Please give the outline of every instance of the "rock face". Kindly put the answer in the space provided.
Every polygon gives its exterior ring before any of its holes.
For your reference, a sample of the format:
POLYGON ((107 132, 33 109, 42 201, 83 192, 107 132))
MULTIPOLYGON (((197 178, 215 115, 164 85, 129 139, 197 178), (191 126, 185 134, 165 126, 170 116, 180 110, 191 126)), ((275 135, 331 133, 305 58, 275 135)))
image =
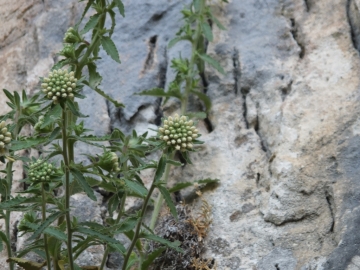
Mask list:
MULTIPOLYGON (((226 71, 225 76, 210 67, 206 68, 209 95, 213 103, 210 116, 211 128, 200 125, 205 143, 199 152, 192 155, 194 164, 173 172, 173 181, 190 181, 208 177, 220 179, 220 185, 204 192, 204 197, 213 207, 213 223, 206 241, 205 258, 215 258, 218 269, 241 270, 345 270, 360 269, 359 245, 360 201, 359 177, 360 173, 360 81, 359 77, 360 67, 360 0, 255 0, 241 1, 233 0, 226 4, 213 3, 216 15, 228 31, 214 30, 214 42, 208 45, 207 52, 219 61, 226 71)), ((181 52, 184 57, 188 51, 188 45, 180 43, 171 49, 167 49, 167 44, 182 24, 180 10, 189 1, 149 0, 125 0, 126 18, 119 17, 114 37, 123 64, 118 65, 102 52, 103 59, 99 69, 104 78, 102 88, 114 98, 126 104, 126 108, 119 110, 89 90, 84 90, 88 98, 79 104, 90 117, 85 123, 99 135, 117 126, 127 132, 133 128, 142 131, 159 124, 160 116, 176 110, 177 103, 162 109, 158 99, 132 95, 142 90, 166 86, 173 76, 169 62, 181 52)), ((29 94, 38 91, 38 76, 44 76, 57 60, 55 53, 61 48, 62 38, 67 28, 75 23, 83 7, 74 0, 50 1, 31 0, 11 1, 2 0, 0 4, 0 16, 2 23, 0 30, 0 85, 11 91, 25 89, 29 94)), ((0 93, 0 109, 6 110, 3 93, 0 93)), ((0 268, 5 269, 5 255, 3 251, 0 268)), ((93 204, 94 212, 100 213, 100 204, 93 204)), ((116 267, 116 258, 109 265, 116 267)), ((16 215, 12 223, 16 226, 16 215)))

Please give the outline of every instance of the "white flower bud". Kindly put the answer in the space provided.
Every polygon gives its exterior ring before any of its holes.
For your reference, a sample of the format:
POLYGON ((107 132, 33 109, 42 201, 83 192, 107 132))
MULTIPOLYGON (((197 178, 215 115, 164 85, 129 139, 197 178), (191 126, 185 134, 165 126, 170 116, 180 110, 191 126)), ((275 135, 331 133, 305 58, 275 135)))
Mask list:
POLYGON ((164 125, 164 129, 168 129, 170 127, 168 125, 164 125))
POLYGON ((186 148, 187 144, 186 143, 182 143, 181 146, 184 148, 186 148))
POLYGON ((178 145, 176 145, 175 148, 176 150, 180 150, 182 148, 178 145))
POLYGON ((169 139, 169 137, 168 136, 164 136, 163 139, 164 141, 168 141, 169 139))
POLYGON ((7 144, 11 142, 11 138, 9 137, 5 137, 4 142, 7 144))
POLYGON ((6 125, 5 121, 2 121, 0 124, 0 129, 4 128, 6 125))
POLYGON ((181 116, 180 118, 183 122, 186 121, 186 116, 181 116))
POLYGON ((159 130, 161 133, 164 133, 164 128, 160 127, 159 130))
POLYGON ((169 125, 172 126, 174 125, 174 122, 173 121, 169 121, 169 125))
POLYGON ((170 115, 168 118, 169 121, 173 121, 173 119, 170 115))
POLYGON ((174 140, 171 141, 172 144, 176 144, 176 141, 174 140))
POLYGON ((1 133, 5 134, 7 132, 7 128, 5 127, 4 126, 1 130, 1 133))
POLYGON ((3 140, 4 139, 4 135, 1 134, 0 136, 0 140, 3 140))
POLYGON ((188 131, 187 133, 188 135, 192 135, 192 131, 188 131))
POLYGON ((11 133, 10 132, 6 132, 4 135, 6 136, 4 137, 10 137, 11 139, 11 133))
POLYGON ((67 96, 66 92, 65 94, 64 92, 62 95, 63 98, 66 98, 67 96))
POLYGON ((189 149, 193 148, 193 145, 190 143, 188 143, 187 146, 187 148, 191 148, 189 149))
POLYGON ((5 146, 4 142, 0 142, 0 147, 1 149, 5 147, 5 146))
POLYGON ((192 134, 192 138, 194 138, 194 139, 198 137, 198 135, 196 134, 192 134))
POLYGON ((168 120, 164 120, 164 125, 168 125, 168 120))
POLYGON ((167 145, 171 145, 171 141, 169 141, 168 140, 167 145))
POLYGON ((191 142, 192 141, 192 137, 187 137, 187 141, 191 142))
POLYGON ((177 143, 181 143, 183 141, 181 139, 177 139, 177 143))
POLYGON ((164 133, 166 134, 170 134, 170 131, 169 130, 165 130, 164 133))

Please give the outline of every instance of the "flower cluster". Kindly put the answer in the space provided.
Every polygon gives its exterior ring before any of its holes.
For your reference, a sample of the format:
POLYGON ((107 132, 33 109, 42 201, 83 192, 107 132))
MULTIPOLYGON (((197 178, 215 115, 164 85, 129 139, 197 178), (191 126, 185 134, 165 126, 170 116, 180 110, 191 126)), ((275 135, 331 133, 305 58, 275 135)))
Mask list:
POLYGON ((179 150, 183 152, 187 150, 191 150, 193 147, 192 141, 199 137, 198 130, 195 128, 193 120, 188 120, 187 116, 178 116, 176 113, 174 117, 169 116, 168 118, 163 120, 163 126, 159 128, 159 133, 160 139, 166 142, 168 146, 170 146, 177 150, 179 150))
POLYGON ((72 27, 70 27, 65 34, 64 41, 66 43, 77 43, 81 41, 81 38, 77 31, 72 27))
POLYGON ((34 129, 38 132, 41 133, 45 132, 43 133, 49 132, 53 130, 53 126, 52 124, 47 126, 43 128, 40 126, 42 126, 44 122, 44 118, 45 119, 43 115, 41 115, 40 117, 39 115, 38 122, 34 125, 34 129))
POLYGON ((37 161, 30 164, 29 167, 29 179, 33 182, 46 182, 50 181, 51 177, 51 176, 55 174, 55 169, 53 165, 46 162, 40 159, 37 160, 37 161))
POLYGON ((42 90, 46 95, 49 100, 53 100, 55 104, 56 103, 61 100, 68 98, 72 99, 75 95, 73 93, 76 87, 77 80, 74 76, 74 72, 72 70, 69 74, 67 70, 55 70, 49 73, 49 77, 43 79, 43 83, 41 84, 42 90))
POLYGON ((113 171, 117 172, 120 171, 118 159, 118 157, 115 152, 106 151, 100 158, 98 164, 101 168, 107 171, 113 171))
POLYGON ((7 146, 8 147, 11 141, 11 134, 12 133, 8 132, 5 121, 2 121, 0 124, 0 156, 6 154, 8 150, 7 146))

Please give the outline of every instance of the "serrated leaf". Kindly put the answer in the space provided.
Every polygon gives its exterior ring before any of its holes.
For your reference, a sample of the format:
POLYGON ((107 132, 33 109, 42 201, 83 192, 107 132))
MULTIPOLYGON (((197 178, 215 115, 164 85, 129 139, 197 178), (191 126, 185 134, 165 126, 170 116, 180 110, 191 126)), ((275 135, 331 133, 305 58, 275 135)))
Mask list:
POLYGON ((201 54, 197 53, 197 54, 201 59, 209 64, 222 74, 225 74, 225 71, 224 70, 217 61, 208 55, 206 54, 201 54))
POLYGON ((39 270, 44 266, 46 265, 46 261, 42 262, 44 263, 39 263, 31 261, 26 259, 20 258, 11 257, 6 261, 9 262, 11 261, 14 262, 24 269, 25 270, 39 270))
POLYGON ((61 104, 56 104, 56 105, 52 107, 48 110, 44 116, 44 120, 43 123, 40 128, 44 128, 51 124, 55 123, 56 121, 60 119, 62 113, 62 109, 60 105, 61 104))
POLYGON ((97 199, 92 188, 90 187, 82 173, 77 169, 75 167, 71 167, 70 170, 71 173, 77 181, 77 182, 81 187, 84 192, 85 190, 85 192, 89 198, 95 201, 97 201, 97 199))
POLYGON ((84 30, 81 30, 80 34, 82 35, 86 33, 92 29, 96 26, 100 18, 101 14, 98 13, 90 17, 89 21, 86 24, 83 29, 84 30))
MULTIPOLYGON (((67 240, 67 236, 64 232, 57 228, 50 226, 44 230, 44 234, 45 233, 51 236, 52 236, 57 239, 66 242, 67 240)), ((25 222, 25 225, 30 228, 34 230, 36 230, 38 227, 38 225, 30 222, 25 222)))
POLYGON ((130 190, 144 198, 148 194, 148 190, 143 186, 137 182, 132 181, 127 179, 125 179, 125 183, 126 185, 130 190))
POLYGON ((182 97, 181 93, 178 93, 174 91, 171 91, 165 92, 165 90, 161 88, 151 88, 153 89, 143 91, 139 93, 136 93, 136 95, 145 96, 165 97, 175 97, 181 99, 182 99, 182 97))
POLYGON ((199 184, 208 184, 217 183, 221 180, 217 179, 213 179, 208 178, 204 179, 203 179, 195 181, 196 182, 199 184))
POLYGON ((116 16, 114 11, 112 10, 108 10, 107 12, 109 13, 111 20, 111 27, 109 33, 109 37, 111 37, 114 31, 116 23, 115 16, 116 16))
POLYGON ((178 217, 176 208, 172 200, 169 192, 165 187, 160 184, 156 186, 160 191, 164 198, 166 203, 170 210, 170 211, 176 220, 177 221, 178 221, 178 217))
POLYGON ((60 133, 61 132, 61 128, 60 127, 56 127, 52 132, 49 138, 49 141, 52 141, 56 139, 60 133))
POLYGON ((123 4, 121 0, 114 0, 115 3, 119 10, 119 12, 124 18, 125 16, 125 9, 123 4))
POLYGON ((111 38, 104 36, 101 39, 101 44, 103 48, 110 57, 115 61, 119 63, 120 63, 119 54, 115 45, 111 38))
POLYGON ((78 109, 74 102, 70 101, 72 100, 67 99, 66 102, 67 107, 69 108, 73 115, 75 115, 75 116, 83 118, 88 117, 88 116, 83 115, 78 109))
POLYGON ((227 30, 214 15, 210 12, 210 15, 213 22, 215 22, 215 23, 219 29, 223 30, 227 30))
POLYGON ((162 252, 166 250, 166 247, 161 247, 155 250, 151 253, 150 253, 145 261, 144 260, 141 266, 141 270, 147 270, 149 267, 153 262, 156 258, 160 256, 162 252))
POLYGON ((87 65, 88 66, 89 74, 89 87, 93 89, 97 87, 101 83, 102 79, 101 75, 97 72, 97 68, 95 63, 92 62, 87 65))
POLYGON ((140 234, 140 238, 143 238, 155 241, 156 242, 158 242, 179 252, 182 253, 184 253, 184 251, 179 247, 181 243, 179 242, 181 241, 176 241, 172 242, 162 238, 153 234, 144 233, 144 232, 140 234))
POLYGON ((168 47, 169 49, 171 48, 177 43, 180 41, 186 40, 191 41, 189 37, 185 36, 179 36, 181 37, 176 37, 169 41, 171 42, 168 43, 168 47))
MULTIPOLYGON (((108 95, 103 91, 97 87, 93 88, 92 89, 95 91, 100 95, 104 97, 104 98, 112 103, 117 107, 125 107, 124 104, 121 103, 115 100, 108 95)), ((85 81, 84 80, 84 84, 90 87, 89 82, 85 81)))
POLYGON ((11 209, 24 203, 36 203, 41 202, 41 198, 33 197, 24 197, 18 196, 13 199, 0 203, 0 209, 7 210, 11 209))
POLYGON ((125 219, 122 223, 121 221, 120 227, 118 224, 116 231, 115 229, 115 234, 117 234, 133 230, 135 227, 138 221, 138 218, 134 217, 132 217, 125 219))
POLYGON ((109 244, 114 247, 116 247, 117 250, 121 251, 122 254, 126 254, 126 250, 124 246, 117 240, 113 238, 90 229, 82 227, 77 227, 75 230, 80 233, 82 233, 89 236, 93 236, 100 240, 101 240, 109 244))
POLYGON ((3 90, 4 93, 11 102, 12 103, 14 104, 15 102, 14 97, 8 90, 4 89, 3 90))
POLYGON ((211 109, 211 101, 209 97, 205 94, 198 91, 196 91, 192 90, 191 93, 195 95, 202 101, 203 101, 204 104, 207 112, 208 111, 211 109))
POLYGON ((0 232, 0 253, 3 249, 3 241, 8 247, 9 243, 9 242, 5 234, 1 231, 0 232))
POLYGON ((169 191, 171 193, 182 190, 183 189, 194 185, 193 184, 192 182, 180 182, 182 183, 177 183, 174 187, 170 188, 169 191))
POLYGON ((63 212, 56 212, 47 217, 47 218, 35 231, 33 234, 28 240, 31 241, 35 239, 42 234, 45 229, 53 222, 58 218, 64 214, 63 212))
POLYGON ((212 30, 209 24, 205 22, 201 24, 203 31, 204 34, 207 40, 211 42, 213 41, 213 37, 212 30))
POLYGON ((65 58, 67 59, 63 59, 61 60, 52 67, 51 70, 55 70, 60 69, 65 66, 71 63, 73 60, 69 58, 65 58))
POLYGON ((174 160, 168 159, 167 158, 166 163, 176 166, 183 166, 184 164, 180 162, 174 160))
POLYGON ((155 174, 154 179, 154 183, 156 183, 160 181, 162 176, 163 176, 163 174, 165 170, 167 158, 164 156, 162 156, 159 161, 158 164, 155 174))
MULTIPOLYGON (((188 164, 192 164, 192 163, 191 159, 190 161, 189 152, 187 151, 183 152, 180 152, 182 156, 188 164)), ((194 140, 193 143, 194 145, 194 140)))
POLYGON ((87 12, 90 8, 94 2, 96 0, 88 0, 84 10, 83 12, 80 20, 79 23, 79 25, 85 16, 87 12))

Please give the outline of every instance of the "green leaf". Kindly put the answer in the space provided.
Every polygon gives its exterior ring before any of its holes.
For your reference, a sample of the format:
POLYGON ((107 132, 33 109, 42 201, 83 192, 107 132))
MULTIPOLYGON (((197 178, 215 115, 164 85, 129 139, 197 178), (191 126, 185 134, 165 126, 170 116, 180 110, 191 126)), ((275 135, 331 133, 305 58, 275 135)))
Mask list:
POLYGON ((153 89, 143 91, 139 93, 136 93, 136 95, 145 96, 165 97, 175 97, 179 99, 182 99, 182 94, 174 91, 165 92, 165 90, 161 88, 151 88, 153 89))
POLYGON ((90 17, 89 21, 88 21, 83 29, 84 30, 81 30, 80 34, 82 35, 86 33, 92 29, 96 26, 100 18, 101 14, 98 13, 90 17))
POLYGON ((25 270, 39 270, 44 266, 46 265, 46 261, 42 262, 44 263, 39 263, 31 261, 26 259, 20 258, 18 258, 12 257, 8 259, 7 262, 11 262, 10 261, 14 262, 24 269, 25 270))
POLYGON ((170 41, 168 45, 168 47, 169 49, 173 47, 174 45, 180 41, 186 40, 191 41, 191 39, 189 37, 185 36, 179 36, 181 37, 176 37, 171 40, 170 41))
POLYGON ((88 63, 89 79, 89 87, 93 89, 97 87, 101 83, 102 79, 101 75, 97 72, 97 68, 95 63, 91 62, 92 63, 88 63))
MULTIPOLYGON (((85 16, 87 12, 93 4, 95 0, 88 0, 82 15, 80 20, 78 24, 80 24, 83 19, 85 16)), ((80 0, 79 2, 81 2, 80 0)))
POLYGON ((126 266, 126 270, 130 270, 133 265, 140 260, 139 259, 137 256, 135 252, 132 252, 129 259, 127 264, 126 266))
POLYGON ((109 13, 111 20, 112 24, 111 22, 111 27, 109 33, 109 37, 111 37, 114 31, 116 24, 115 16, 116 16, 114 11, 112 10, 108 10, 107 12, 109 13))
POLYGON ((118 250, 123 254, 127 253, 126 252, 126 250, 124 246, 117 240, 113 238, 90 229, 82 227, 78 227, 74 230, 80 233, 82 233, 89 236, 93 236, 100 240, 101 240, 109 244, 113 247, 114 247, 118 250))
POLYGON ((135 227, 138 221, 138 218, 136 217, 131 217, 126 219, 119 225, 121 226, 115 226, 118 227, 115 231, 115 234, 117 234, 133 230, 135 227))
POLYGON ((9 243, 9 242, 4 232, 0 231, 0 253, 3 249, 3 241, 8 247, 9 243))
MULTIPOLYGON (((44 234, 45 233, 51 236, 55 237, 55 238, 65 242, 67 241, 67 236, 64 232, 57 228, 50 226, 44 230, 44 234)), ((30 222, 25 222, 25 225, 30 228, 34 230, 36 230, 38 227, 38 225, 30 222)))
POLYGON ((201 59, 209 64, 222 74, 225 74, 225 71, 224 70, 217 61, 208 55, 206 54, 201 54, 197 53, 197 54, 201 59))
POLYGON ((15 103, 14 97, 8 90, 4 89, 3 90, 4 93, 11 102, 12 104, 16 104, 15 103))
POLYGON ((210 184, 217 183, 221 180, 217 179, 213 179, 208 178, 204 179, 195 181, 196 182, 199 184, 210 184))
POLYGON ((115 3, 119 10, 119 12, 124 18, 125 16, 125 9, 123 4, 121 0, 114 0, 115 3))
POLYGON ((67 107, 69 108, 73 115, 77 116, 78 117, 83 117, 81 118, 89 117, 84 115, 78 110, 76 103, 72 102, 71 100, 67 99, 66 102, 67 107))
POLYGON ((97 201, 97 199, 92 188, 90 187, 82 173, 74 167, 72 166, 71 165, 70 170, 71 172, 74 177, 77 181, 77 182, 85 192, 89 198, 95 201, 97 201))
MULTIPOLYGON (((104 98, 112 103, 117 107, 125 107, 124 104, 121 103, 115 100, 108 95, 103 91, 97 87, 95 88, 91 88, 95 91, 100 95, 104 97, 104 98)), ((84 80, 84 84, 89 86, 90 88, 89 82, 85 81, 84 80)))
POLYGON ((193 186, 193 183, 191 182, 180 182, 182 183, 177 183, 174 187, 170 188, 169 191, 171 193, 181 190, 188 187, 193 186))
POLYGON ((56 139, 60 133, 61 132, 61 128, 60 127, 56 127, 52 132, 49 138, 49 141, 52 141, 56 139))
POLYGON ((151 253, 150 253, 145 261, 144 260, 141 266, 141 270, 147 270, 149 267, 153 262, 156 258, 160 256, 162 252, 166 250, 166 247, 161 247, 155 250, 151 253))
POLYGON ((211 42, 213 41, 213 37, 212 30, 209 24, 205 22, 201 24, 203 31, 204 34, 207 40, 211 42))
POLYGON ((166 163, 176 166, 183 166, 184 164, 180 162, 173 160, 168 159, 167 161, 166 159, 166 163))
POLYGON ((48 126, 49 125, 54 123, 60 119, 62 113, 62 109, 60 105, 61 104, 56 104, 56 105, 51 107, 46 113, 44 117, 44 121, 40 128, 42 128, 42 129, 48 126))
POLYGON ((27 240, 31 241, 34 240, 43 233, 44 230, 53 222, 58 218, 64 214, 63 212, 56 212, 52 214, 35 230, 35 231, 33 235, 27 240))
POLYGON ((132 191, 144 198, 147 195, 148 191, 146 188, 137 182, 136 182, 129 180, 125 179, 126 186, 132 191))
POLYGON ((177 211, 175 206, 171 198, 169 191, 165 187, 160 184, 156 186, 160 191, 164 198, 172 214, 176 220, 177 222, 178 218, 177 211))
POLYGON ((191 119, 195 119, 193 118, 200 119, 204 119, 208 116, 207 115, 205 112, 189 112, 184 115, 188 116, 191 119))
MULTIPOLYGON (((180 152, 182 156, 186 161, 188 164, 193 164, 190 159, 189 154, 189 152, 187 151, 183 152, 180 152)), ((194 144, 194 141, 193 142, 194 144)))
POLYGON ((209 97, 205 94, 198 91, 192 90, 191 89, 191 93, 195 95, 202 101, 203 101, 204 104, 207 112, 208 111, 211 109, 211 101, 209 97))
POLYGON ((162 177, 165 170, 166 162, 167 162, 167 158, 164 156, 162 156, 159 161, 158 164, 155 174, 154 179, 154 183, 160 182, 161 178, 162 177))
POLYGON ((20 205, 24 203, 37 203, 41 202, 41 198, 33 197, 24 197, 18 196, 13 199, 0 203, 0 209, 3 210, 10 210, 15 208, 15 207, 20 205))
POLYGON ((179 252, 182 253, 184 253, 184 251, 179 247, 181 243, 179 242, 181 241, 176 241, 172 242, 162 238, 153 234, 144 233, 144 232, 140 234, 140 238, 143 238, 155 241, 156 242, 158 242, 179 252))
POLYGON ((215 22, 215 23, 219 29, 223 30, 227 30, 220 22, 212 13, 213 12, 210 12, 210 16, 213 22, 215 22))
POLYGON ((115 45, 113 41, 109 37, 103 36, 101 39, 101 44, 103 48, 110 57, 115 61, 119 63, 120 63, 119 54, 115 45))

